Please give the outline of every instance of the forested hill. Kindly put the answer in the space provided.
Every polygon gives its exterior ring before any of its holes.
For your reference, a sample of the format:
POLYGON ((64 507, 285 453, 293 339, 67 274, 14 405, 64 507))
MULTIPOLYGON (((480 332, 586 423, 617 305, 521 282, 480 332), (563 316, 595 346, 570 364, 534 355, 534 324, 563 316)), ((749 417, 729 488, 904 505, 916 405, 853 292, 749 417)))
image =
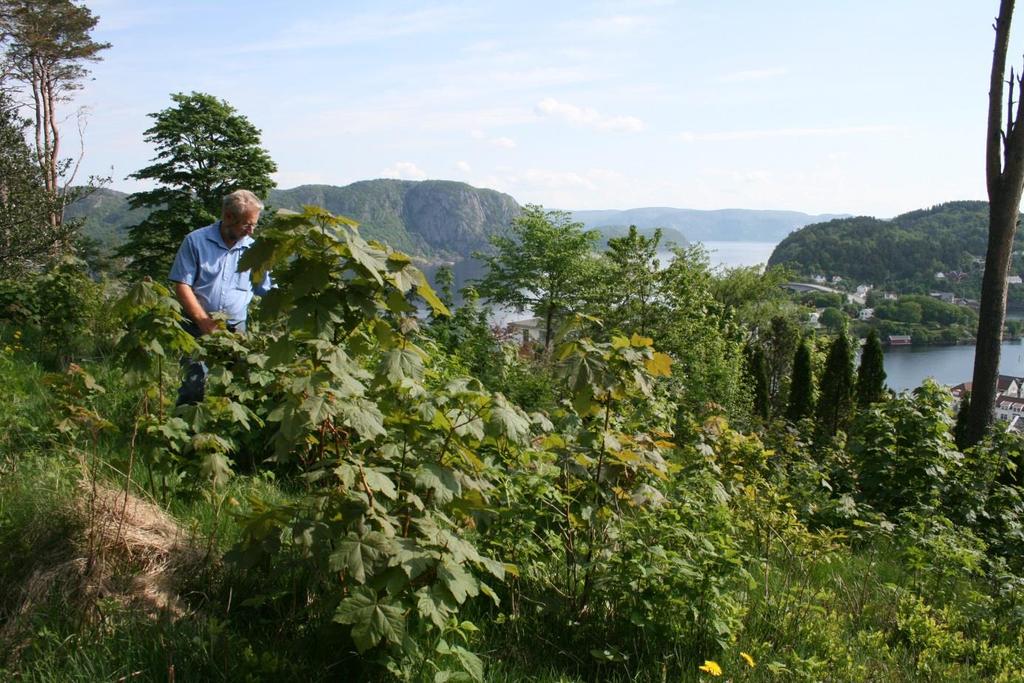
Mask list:
POLYGON ((347 216, 360 222, 363 236, 383 241, 400 250, 424 257, 459 258, 487 248, 489 236, 507 231, 511 221, 520 211, 518 203, 509 195, 488 189, 480 189, 461 182, 434 180, 418 181, 379 179, 358 182, 342 187, 327 185, 306 185, 287 190, 272 190, 268 203, 277 208, 299 209, 304 205, 320 206, 333 213, 347 216))
POLYGON ((124 241, 128 227, 137 224, 148 215, 148 211, 144 209, 131 210, 128 204, 126 193, 104 188, 94 190, 65 209, 65 219, 85 219, 84 232, 87 237, 97 241, 102 248, 109 249, 118 246, 124 241))
POLYGON ((793 211, 732 209, 712 210, 702 210, 662 207, 651 207, 622 210, 599 210, 573 211, 573 219, 584 223, 589 228, 605 229, 635 225, 640 229, 660 227, 675 231, 692 241, 756 241, 775 242, 781 240, 793 231, 812 223, 840 217, 836 214, 811 215, 793 211))
POLYGON ((935 287, 935 276, 937 272, 963 271, 969 279, 982 268, 974 259, 984 257, 987 243, 988 204, 981 201, 955 201, 907 213, 887 221, 865 216, 840 219, 809 225, 787 237, 775 248, 768 265, 786 264, 804 275, 820 274, 828 276, 837 275, 862 282, 908 290, 935 287))
MULTIPOLYGON (((364 237, 383 241, 397 249, 430 260, 457 260, 489 248, 489 236, 505 232, 521 208, 513 197, 495 190, 478 188, 456 181, 379 179, 356 182, 346 186, 305 185, 285 190, 271 190, 267 204, 273 208, 300 209, 304 205, 315 205, 359 221, 364 237)), ((663 228, 662 245, 683 245, 692 240, 730 240, 775 241, 806 224, 834 216, 814 216, 792 211, 724 210, 708 211, 672 208, 643 208, 639 209, 571 212, 573 219, 600 231, 605 238, 625 234, 628 225, 637 225, 642 234, 651 235, 656 228, 663 228)), ((147 215, 144 210, 129 210, 126 193, 102 188, 68 207, 67 217, 85 219, 84 232, 107 250, 122 243, 129 227, 137 224, 147 215)))
MULTIPOLYGON (((419 181, 380 179, 357 182, 343 187, 325 185, 306 185, 286 190, 272 190, 267 203, 272 208, 300 209, 304 205, 315 205, 360 221, 362 234, 369 239, 379 239, 402 251, 429 259, 457 259, 488 247, 488 236, 508 230, 511 219, 521 211, 518 204, 511 196, 493 190, 476 188, 461 182, 429 180, 419 181)), ((70 206, 67 211, 68 218, 85 218, 84 233, 107 248, 118 245, 123 241, 129 227, 145 218, 145 211, 129 211, 126 193, 101 188, 70 206)))

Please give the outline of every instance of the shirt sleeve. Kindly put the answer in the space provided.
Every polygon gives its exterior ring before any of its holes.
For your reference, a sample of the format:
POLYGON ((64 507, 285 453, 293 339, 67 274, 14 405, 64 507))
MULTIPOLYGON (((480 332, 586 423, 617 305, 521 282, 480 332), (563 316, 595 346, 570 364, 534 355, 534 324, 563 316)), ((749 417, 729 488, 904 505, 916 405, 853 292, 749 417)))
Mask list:
POLYGON ((265 296, 270 290, 274 288, 271 277, 271 272, 266 272, 263 279, 258 285, 254 281, 253 286, 253 293, 259 296, 265 296))
POLYGON ((171 268, 169 275, 171 281, 193 286, 194 284, 198 262, 198 256, 193 239, 185 238, 179 248, 171 268))

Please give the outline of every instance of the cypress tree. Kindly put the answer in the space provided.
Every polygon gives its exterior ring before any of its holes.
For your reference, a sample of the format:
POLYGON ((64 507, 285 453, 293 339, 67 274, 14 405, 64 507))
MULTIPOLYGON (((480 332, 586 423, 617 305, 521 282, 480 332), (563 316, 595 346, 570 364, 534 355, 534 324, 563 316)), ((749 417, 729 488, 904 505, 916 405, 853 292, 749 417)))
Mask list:
POLYGON ((845 332, 841 332, 830 346, 823 375, 821 380, 817 416, 819 432, 822 436, 829 437, 835 435, 840 429, 845 429, 852 413, 854 393, 854 370, 850 342, 845 332))
POLYGON ((767 363, 763 350, 758 346, 748 345, 746 350, 747 370, 749 380, 753 388, 754 398, 754 414, 764 420, 768 420, 770 416, 770 404, 768 384, 769 384, 767 363))
POLYGON ((962 451, 970 446, 968 439, 968 417, 970 412, 971 392, 967 391, 962 396, 956 418, 954 429, 954 438, 958 448, 962 451))
POLYGON ((786 416, 790 421, 795 422, 813 413, 813 378, 810 349, 807 339, 803 338, 798 346, 794 356, 792 378, 786 416))
POLYGON ((885 395, 885 377, 883 353, 877 330, 872 329, 867 338, 862 354, 857 379, 856 392, 858 405, 865 408, 872 403, 881 401, 885 395))

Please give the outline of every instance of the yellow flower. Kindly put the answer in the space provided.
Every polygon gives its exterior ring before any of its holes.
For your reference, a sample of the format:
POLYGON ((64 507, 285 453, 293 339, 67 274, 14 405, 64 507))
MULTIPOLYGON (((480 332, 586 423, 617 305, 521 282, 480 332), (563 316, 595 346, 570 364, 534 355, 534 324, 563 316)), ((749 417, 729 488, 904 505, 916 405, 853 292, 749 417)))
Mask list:
POLYGON ((22 335, 21 331, 20 330, 16 330, 13 335, 15 339, 20 339, 22 335))
POLYGON ((756 664, 753 658, 750 654, 741 651, 740 655, 750 668, 755 668, 756 664))
POLYGON ((719 664, 712 660, 706 660, 702 666, 698 667, 700 670, 716 677, 722 675, 722 670, 719 664))

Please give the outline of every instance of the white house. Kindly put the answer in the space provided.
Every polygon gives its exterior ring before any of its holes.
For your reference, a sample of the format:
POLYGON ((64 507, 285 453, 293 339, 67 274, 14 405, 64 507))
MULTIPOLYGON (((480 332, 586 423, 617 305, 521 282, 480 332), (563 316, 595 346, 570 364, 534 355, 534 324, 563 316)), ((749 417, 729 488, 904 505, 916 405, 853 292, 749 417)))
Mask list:
POLYGON ((941 272, 937 272, 935 275, 935 279, 938 280, 944 280, 947 278, 946 277, 945 273, 941 272))
MULTIPOLYGON (((997 380, 997 394, 995 402, 995 419, 1009 423, 1007 431, 1024 431, 1024 377, 1019 377, 1000 375, 997 380)), ((954 399, 953 406, 957 411, 964 395, 972 390, 972 382, 965 382, 950 389, 954 399)))
POLYGON ((1006 279, 1007 285, 1017 285, 1024 284, 1020 275, 1009 275, 1006 279))
POLYGON ((866 321, 872 319, 874 316, 874 308, 864 308, 859 311, 858 317, 862 321, 866 321))
POLYGON ((533 343, 544 344, 545 340, 545 323, 544 319, 537 317, 521 320, 508 323, 507 328, 510 334, 514 337, 519 339, 525 344, 533 342, 533 343))

